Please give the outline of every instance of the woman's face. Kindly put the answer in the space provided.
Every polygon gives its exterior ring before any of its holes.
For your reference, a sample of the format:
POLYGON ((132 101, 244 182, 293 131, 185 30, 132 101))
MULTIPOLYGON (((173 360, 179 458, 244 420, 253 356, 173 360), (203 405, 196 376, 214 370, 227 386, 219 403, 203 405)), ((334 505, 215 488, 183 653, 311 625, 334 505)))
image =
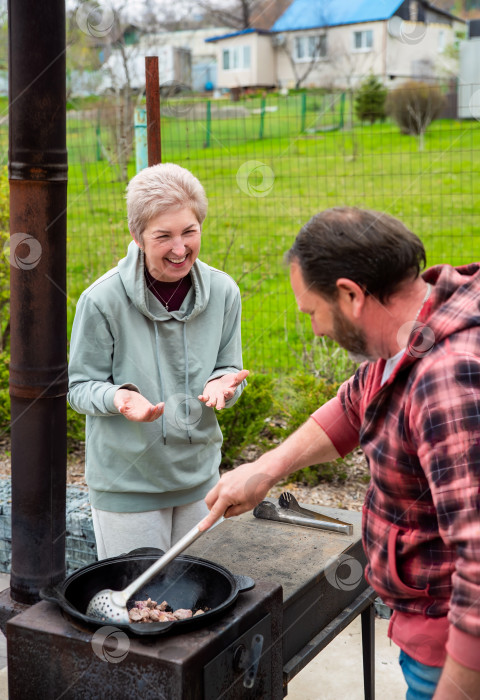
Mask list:
POLYGON ((154 217, 150 220, 143 233, 143 246, 147 268, 150 274, 159 281, 170 282, 178 281, 187 275, 198 256, 201 242, 201 227, 195 215, 189 207, 176 210, 171 210, 154 217))

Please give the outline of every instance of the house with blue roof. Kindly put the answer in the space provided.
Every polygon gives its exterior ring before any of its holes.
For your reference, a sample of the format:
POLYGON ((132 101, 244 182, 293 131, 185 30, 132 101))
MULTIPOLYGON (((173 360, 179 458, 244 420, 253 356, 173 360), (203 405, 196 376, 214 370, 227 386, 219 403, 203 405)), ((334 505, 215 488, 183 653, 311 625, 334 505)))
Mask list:
POLYGON ((217 46, 217 83, 219 88, 279 87, 290 88, 304 86, 308 87, 351 88, 372 72, 386 84, 413 79, 446 79, 457 74, 457 63, 448 49, 465 29, 465 21, 422 0, 294 0, 268 31, 253 28, 206 39, 217 46))

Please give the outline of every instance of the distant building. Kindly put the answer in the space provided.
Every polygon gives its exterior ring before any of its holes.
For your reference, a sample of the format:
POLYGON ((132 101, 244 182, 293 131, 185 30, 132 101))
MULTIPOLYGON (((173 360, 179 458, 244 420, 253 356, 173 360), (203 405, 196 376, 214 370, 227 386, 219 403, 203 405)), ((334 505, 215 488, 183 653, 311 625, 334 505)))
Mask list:
POLYGON ((155 33, 142 33, 129 27, 125 34, 121 51, 115 43, 103 49, 103 65, 99 71, 85 72, 73 72, 70 76, 70 90, 73 97, 119 90, 127 84, 127 70, 130 87, 139 92, 145 89, 145 56, 157 56, 159 60, 159 74, 160 84, 175 81, 197 92, 214 90, 217 86, 217 52, 214 45, 205 43, 205 38, 224 33, 228 30, 224 27, 214 27, 155 33))
POLYGON ((251 29, 210 37, 205 41, 217 46, 218 88, 322 86, 331 87, 352 87, 366 75, 373 73, 385 82, 393 80, 446 78, 456 74, 456 62, 447 49, 457 41, 458 33, 465 32, 465 21, 422 0, 384 0, 380 3, 364 0, 353 3, 349 0, 294 0, 269 30, 251 29))
MULTIPOLYGON (((176 31, 159 33, 146 35, 143 40, 145 50, 151 51, 155 55, 155 47, 172 47, 189 50, 191 57, 191 77, 188 85, 196 92, 208 91, 217 88, 217 53, 214 45, 205 42, 206 38, 225 34, 229 30, 225 27, 207 27, 209 28, 188 29, 176 31)), ((161 75, 160 82, 164 82, 161 75)))

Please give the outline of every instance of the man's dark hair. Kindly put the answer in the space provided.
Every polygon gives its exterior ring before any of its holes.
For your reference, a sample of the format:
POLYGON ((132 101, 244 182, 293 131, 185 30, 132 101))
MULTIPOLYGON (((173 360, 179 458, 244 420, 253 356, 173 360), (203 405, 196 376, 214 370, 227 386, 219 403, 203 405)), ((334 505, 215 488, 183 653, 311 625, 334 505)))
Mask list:
POLYGON ((405 280, 417 278, 426 262, 425 249, 420 239, 401 222, 388 214, 351 207, 334 207, 315 215, 301 229, 287 255, 287 262, 299 262, 305 284, 331 300, 337 296, 336 280, 342 277, 352 280, 381 302, 385 302, 405 280))

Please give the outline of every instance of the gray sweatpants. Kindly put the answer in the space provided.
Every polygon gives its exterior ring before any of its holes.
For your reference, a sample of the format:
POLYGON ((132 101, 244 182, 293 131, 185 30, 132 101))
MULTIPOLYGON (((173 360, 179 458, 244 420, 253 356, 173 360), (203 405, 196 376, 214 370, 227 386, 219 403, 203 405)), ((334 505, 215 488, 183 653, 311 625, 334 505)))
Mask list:
POLYGON ((166 551, 184 535, 204 518, 209 512, 205 502, 201 500, 186 505, 152 511, 128 513, 111 512, 97 509, 92 506, 92 517, 97 548, 98 559, 102 559, 120 555, 141 547, 154 547, 166 551))

